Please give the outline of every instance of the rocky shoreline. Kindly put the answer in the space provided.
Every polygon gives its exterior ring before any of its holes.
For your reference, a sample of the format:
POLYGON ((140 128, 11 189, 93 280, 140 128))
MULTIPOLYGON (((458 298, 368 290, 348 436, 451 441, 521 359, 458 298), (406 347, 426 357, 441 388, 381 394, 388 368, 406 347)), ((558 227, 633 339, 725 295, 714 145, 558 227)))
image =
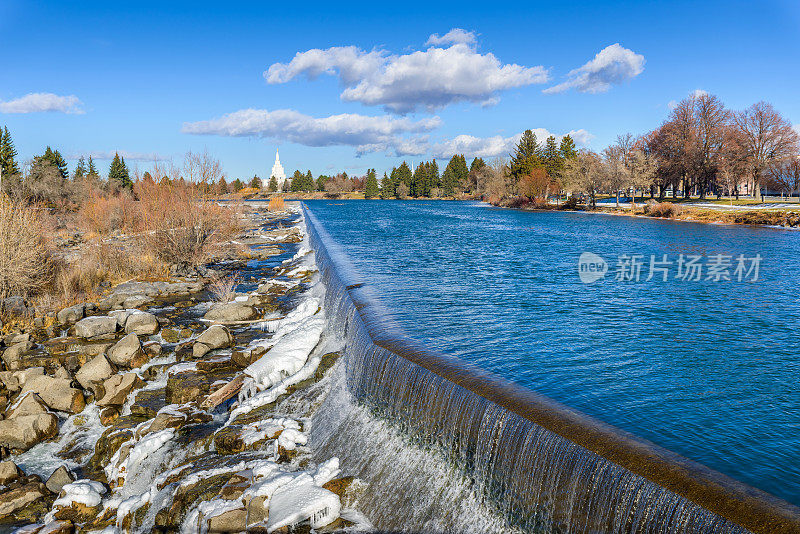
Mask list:
POLYGON ((341 342, 327 335, 321 297, 324 293, 304 235, 300 212, 295 206, 276 214, 259 207, 249 214, 249 229, 235 241, 249 250, 249 257, 197 269, 188 276, 157 282, 130 281, 113 287, 98 301, 78 304, 34 320, 32 329, 0 335, 0 460, 0 531, 45 532, 325 532, 369 530, 369 521, 356 510, 361 481, 341 475, 337 457, 316 463, 307 444, 310 418, 329 390, 327 371, 337 362, 341 342), (237 282, 222 300, 215 299, 202 272, 235 273, 237 282))

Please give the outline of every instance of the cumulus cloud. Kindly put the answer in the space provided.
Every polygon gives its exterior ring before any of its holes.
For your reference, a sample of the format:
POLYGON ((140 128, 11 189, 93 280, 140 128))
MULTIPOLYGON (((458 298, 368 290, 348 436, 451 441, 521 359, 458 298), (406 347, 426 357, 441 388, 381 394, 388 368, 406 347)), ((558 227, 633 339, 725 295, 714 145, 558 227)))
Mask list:
POLYGON ((591 93, 598 93, 608 91, 612 85, 617 85, 638 75, 643 72, 645 60, 643 56, 623 47, 618 42, 601 50, 593 59, 582 66, 569 72, 567 81, 544 90, 546 94, 560 93, 573 88, 580 92, 591 93))
POLYGON ((368 52, 354 47, 333 47, 325 50, 315 49, 299 53, 288 63, 275 63, 263 74, 269 84, 285 83, 303 74, 312 79, 323 73, 338 76, 344 89, 341 95, 342 100, 383 107, 386 111, 402 114, 424 109, 430 112, 457 102, 472 102, 487 105, 496 104, 500 91, 548 81, 548 71, 542 66, 526 67, 515 64, 503 64, 492 53, 480 54, 471 46, 474 34, 456 28, 441 37, 434 34, 428 41, 450 45, 445 47, 431 46, 425 50, 398 55, 378 50, 368 52))
MULTIPOLYGON (((522 134, 518 134, 510 137, 496 136, 482 138, 469 135, 462 135, 431 145, 428 150, 434 157, 447 158, 455 154, 464 154, 469 157, 480 157, 485 158, 489 157, 506 156, 512 153, 522 134)), ((595 136, 583 129, 573 130, 565 134, 556 135, 543 128, 537 128, 532 130, 540 144, 551 135, 555 137, 557 142, 569 134, 578 146, 586 146, 595 136)))
POLYGON ((476 33, 459 28, 453 28, 441 37, 435 33, 431 35, 425 44, 427 46, 438 46, 450 44, 465 44, 472 45, 477 42, 477 38, 476 33))
MULTIPOLYGON (((696 99, 709 94, 708 92, 702 89, 696 89, 687 94, 691 98, 696 99)), ((668 105, 669 109, 676 109, 679 103, 677 100, 670 100, 667 105, 668 105)))
POLYGON ((70 114, 82 114, 81 102, 75 95, 61 96, 51 93, 31 93, 22 97, 7 101, 0 101, 0 113, 11 114, 22 114, 42 112, 60 112, 70 114))
POLYGON ((383 150, 402 143, 405 135, 428 132, 441 126, 441 120, 437 117, 415 120, 385 116, 367 116, 356 114, 343 114, 320 118, 312 117, 290 109, 270 111, 261 109, 246 109, 234 112, 212 120, 184 123, 182 132, 187 134, 244 137, 248 136, 263 137, 315 147, 342 145, 356 147, 359 154, 383 150))

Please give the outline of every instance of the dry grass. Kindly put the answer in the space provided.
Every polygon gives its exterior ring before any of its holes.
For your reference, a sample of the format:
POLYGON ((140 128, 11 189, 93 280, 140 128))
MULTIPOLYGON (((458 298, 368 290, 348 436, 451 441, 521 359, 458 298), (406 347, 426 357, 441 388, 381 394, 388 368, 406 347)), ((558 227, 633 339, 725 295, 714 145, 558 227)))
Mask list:
POLYGON ((274 197, 269 200, 268 207, 269 212, 278 212, 284 210, 284 199, 281 197, 274 197))
POLYGON ((216 278, 208 287, 209 291, 214 295, 216 301, 221 302, 230 302, 236 297, 236 293, 235 289, 241 281, 241 277, 237 273, 229 276, 216 278))
POLYGON ((28 206, 18 201, 14 201, 0 193, 0 299, 13 295, 27 296, 35 293, 48 284, 52 278, 52 268, 49 248, 43 233, 42 222, 42 212, 35 206, 28 206))

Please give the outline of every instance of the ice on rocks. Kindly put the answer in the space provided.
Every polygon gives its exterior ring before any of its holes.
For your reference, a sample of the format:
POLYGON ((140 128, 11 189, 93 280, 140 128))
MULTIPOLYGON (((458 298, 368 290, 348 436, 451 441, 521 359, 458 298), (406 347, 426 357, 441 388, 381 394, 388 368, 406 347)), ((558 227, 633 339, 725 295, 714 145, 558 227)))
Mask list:
POLYGON ((62 487, 63 496, 58 498, 54 503, 54 506, 70 506, 74 503, 82 504, 91 508, 100 505, 102 499, 102 495, 106 493, 106 488, 99 482, 93 481, 89 479, 82 479, 77 481, 67 484, 62 487))

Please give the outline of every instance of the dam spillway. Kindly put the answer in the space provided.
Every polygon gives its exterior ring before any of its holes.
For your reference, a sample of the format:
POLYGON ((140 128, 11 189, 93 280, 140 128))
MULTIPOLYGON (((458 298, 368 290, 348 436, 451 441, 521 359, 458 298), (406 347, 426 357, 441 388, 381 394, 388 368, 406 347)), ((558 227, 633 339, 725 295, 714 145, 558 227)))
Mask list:
MULTIPOLYGON (((389 424, 421 452, 416 455, 433 454, 451 467, 446 473, 462 473, 458 483, 464 490, 453 497, 446 492, 434 482, 420 480, 403 491, 418 494, 417 500, 443 498, 438 507, 421 505, 408 495, 402 505, 377 496, 370 511, 380 528, 400 530, 485 531, 486 527, 470 527, 469 519, 443 518, 426 524, 432 514, 458 514, 464 510, 441 510, 443 506, 458 507, 457 499, 466 496, 506 519, 511 527, 530 532, 791 532, 800 530, 796 507, 622 431, 607 425, 524 388, 446 356, 408 338, 379 304, 379 300, 311 210, 304 208, 309 237, 326 290, 326 311, 347 344, 343 382, 347 393, 362 409, 389 424)), ((323 423, 316 439, 359 470, 355 474, 366 479, 390 475, 393 460, 380 452, 381 444, 369 446, 356 424, 340 419, 339 424, 323 423), (358 461, 369 452, 372 462, 358 461)), ((397 471, 419 466, 395 465, 397 471)))

